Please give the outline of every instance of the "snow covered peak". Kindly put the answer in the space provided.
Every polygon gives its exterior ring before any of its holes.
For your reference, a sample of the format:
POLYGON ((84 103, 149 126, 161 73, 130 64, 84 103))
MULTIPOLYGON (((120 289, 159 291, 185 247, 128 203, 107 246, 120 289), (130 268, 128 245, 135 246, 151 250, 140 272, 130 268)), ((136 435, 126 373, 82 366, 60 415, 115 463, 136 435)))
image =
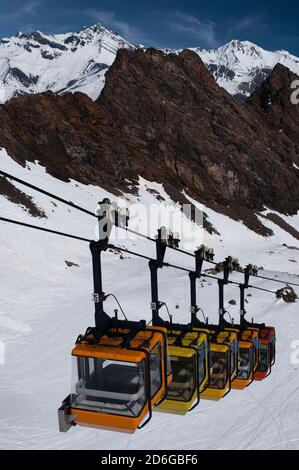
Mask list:
POLYGON ((104 84, 104 76, 106 71, 114 61, 117 50, 121 48, 133 48, 133 45, 115 33, 109 30, 100 24, 89 27, 84 27, 77 33, 69 33, 53 35, 47 35, 39 31, 28 33, 19 32, 16 36, 0 40, 0 80, 5 101, 14 96, 51 90, 59 93, 69 91, 73 92, 78 91, 84 92, 94 99, 98 97, 104 84))
POLYGON ((255 66, 265 66, 273 67, 278 62, 288 61, 288 65, 293 65, 293 63, 299 65, 299 59, 288 52, 283 50, 271 52, 260 47, 249 41, 233 40, 218 48, 210 49, 195 48, 191 49, 197 52, 207 60, 215 63, 232 65, 232 60, 241 63, 242 66, 254 67, 255 66))
POLYGON ((50 42, 54 42, 58 44, 69 45, 75 43, 78 45, 84 46, 83 39, 89 43, 110 41, 118 44, 116 45, 132 46, 129 42, 116 33, 108 29, 100 23, 98 23, 92 26, 83 26, 79 32, 71 32, 53 35, 47 35, 37 29, 37 31, 28 33, 18 32, 16 36, 1 40, 6 43, 11 42, 20 44, 16 39, 23 40, 24 44, 33 41, 41 44, 45 44, 50 42))
POLYGON ((265 78, 270 74, 276 64, 280 63, 288 68, 295 73, 299 74, 299 58, 296 57, 285 51, 268 51, 248 41, 233 40, 220 47, 208 50, 200 48, 194 48, 193 50, 198 53, 208 68, 213 74, 218 84, 234 95, 239 95, 244 98, 250 95, 255 88, 260 85, 265 78))
POLYGON ((259 65, 261 63, 263 56, 262 52, 263 50, 249 41, 243 42, 237 40, 233 40, 228 43, 218 48, 213 49, 209 50, 202 49, 196 50, 201 56, 203 58, 210 63, 214 63, 218 65, 233 66, 237 64, 246 65, 250 65, 254 62, 259 61, 259 65))

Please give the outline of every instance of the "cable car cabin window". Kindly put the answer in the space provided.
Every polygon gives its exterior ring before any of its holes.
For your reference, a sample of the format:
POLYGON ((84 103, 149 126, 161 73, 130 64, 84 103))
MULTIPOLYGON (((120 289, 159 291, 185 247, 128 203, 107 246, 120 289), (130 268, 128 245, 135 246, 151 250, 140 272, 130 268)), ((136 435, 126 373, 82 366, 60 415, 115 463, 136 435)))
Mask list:
POLYGON ((166 363, 167 377, 171 376, 172 375, 171 362, 170 358, 168 344, 166 340, 166 343, 164 347, 165 347, 166 351, 166 359, 167 357, 166 363))
POLYGON ((195 392, 196 385, 195 380, 195 354, 191 357, 187 357, 171 356, 171 360, 172 374, 173 379, 168 388, 167 399, 177 401, 186 402, 190 402, 195 392))
POLYGON ((210 376, 209 388, 220 389, 224 389, 228 380, 228 353, 225 352, 211 351, 211 356, 212 370, 210 376))
POLYGON ((208 342, 204 341, 199 348, 198 355, 198 379, 199 387, 200 387, 205 379, 206 375, 206 365, 207 347, 207 343, 208 342))
POLYGON ((161 365, 162 361, 161 354, 161 343, 159 342, 151 349, 150 354, 150 366, 151 388, 151 397, 152 399, 161 388, 162 384, 162 374, 161 365))
POLYGON ((236 366, 236 362, 238 349, 238 344, 236 339, 232 344, 231 348, 230 365, 230 373, 232 374, 234 371, 236 366))
POLYGON ((257 364, 259 359, 259 341, 257 337, 254 342, 255 357, 254 355, 255 364, 257 364))
POLYGON ((276 341, 275 334, 270 336, 270 351, 271 365, 273 365, 275 361, 276 345, 276 341))
POLYGON ((238 370, 237 379, 245 380, 249 380, 251 375, 254 357, 254 352, 252 348, 241 348, 239 349, 240 361, 240 365, 238 370))
POLYGON ((267 372, 269 367, 269 349, 268 345, 260 344, 259 349, 259 363, 257 369, 258 372, 267 372))
POLYGON ((73 358, 72 408, 76 408, 96 412, 101 412, 132 417, 138 417, 143 409, 146 403, 145 368, 145 362, 135 363, 108 360, 96 358, 81 357, 77 356, 73 358))

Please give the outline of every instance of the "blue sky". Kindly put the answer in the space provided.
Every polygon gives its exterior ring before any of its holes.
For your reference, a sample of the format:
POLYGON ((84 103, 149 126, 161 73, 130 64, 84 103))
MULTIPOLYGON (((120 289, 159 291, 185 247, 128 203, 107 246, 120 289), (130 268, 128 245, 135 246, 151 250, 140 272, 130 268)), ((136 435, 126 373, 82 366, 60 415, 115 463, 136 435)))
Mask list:
POLYGON ((55 33, 79 30, 84 25, 90 25, 101 22, 133 42, 156 47, 187 47, 192 46, 215 47, 233 39, 249 40, 269 49, 285 49, 299 56, 299 34, 298 30, 299 10, 299 2, 278 0, 266 1, 251 0, 247 2, 235 0, 204 0, 190 1, 170 0, 154 1, 88 0, 0 0, 0 37, 13 35, 18 31, 28 32, 38 29, 46 33, 55 33))

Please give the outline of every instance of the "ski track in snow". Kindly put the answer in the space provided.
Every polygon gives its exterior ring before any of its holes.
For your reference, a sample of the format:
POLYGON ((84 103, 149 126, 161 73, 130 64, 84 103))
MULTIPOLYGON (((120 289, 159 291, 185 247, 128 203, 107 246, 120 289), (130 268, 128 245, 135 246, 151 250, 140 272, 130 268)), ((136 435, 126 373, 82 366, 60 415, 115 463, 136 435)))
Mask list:
MULTIPOLYGON (((299 449, 299 374, 298 365, 291 364, 292 342, 299 339, 298 304, 287 304, 264 292, 251 292, 253 296, 247 298, 248 316, 275 326, 277 330, 277 361, 270 376, 263 382, 255 382, 243 392, 234 390, 220 402, 201 401, 200 406, 184 417, 155 413, 149 425, 133 435, 119 434, 76 426, 64 435, 58 432, 57 408, 70 392, 71 350, 78 335, 93 324, 92 282, 91 261, 87 244, 13 226, 0 222, 0 272, 1 280, 0 339, 5 345, 5 365, 0 365, 0 449, 172 449, 299 449), (77 263, 79 267, 66 268, 65 260, 77 263)), ((270 221, 265 222, 275 230, 275 236, 270 238, 259 237, 242 225, 206 208, 211 221, 220 232, 221 237, 204 234, 204 243, 215 248, 216 259, 220 260, 229 254, 239 256, 242 265, 251 261, 266 268, 265 274, 298 282, 298 252, 289 250, 281 244, 297 245, 297 241, 281 229, 273 226, 270 221), (289 262, 292 257, 297 263, 289 262)), ((131 257, 119 261, 119 256, 107 253, 103 257, 104 291, 115 293, 130 319, 150 318, 150 289, 147 262, 131 257)), ((92 238, 96 237, 96 226, 91 218, 59 204, 55 208, 49 199, 23 187, 15 185, 31 196, 48 215, 48 219, 33 219, 22 209, 0 196, 0 215, 92 238)), ((16 164, 4 151, 0 151, 0 168, 92 210, 96 208, 97 201, 110 194, 101 189, 72 182, 66 184, 51 177, 38 165, 30 164, 31 171, 16 164)), ((160 274, 160 295, 179 321, 189 321, 189 282, 186 274, 165 268, 160 274), (178 302, 180 309, 174 309, 178 302)), ((207 280, 198 284, 198 301, 211 321, 217 321, 217 287, 213 281, 207 280)), ((152 256, 154 251, 153 245, 146 241, 133 239, 128 241, 122 240, 121 244, 152 256)), ((167 260, 192 269, 192 260, 177 253, 169 253, 167 260)), ((157 201, 146 190, 147 183, 141 179, 139 199, 148 205, 157 201)), ((226 300, 239 299, 237 286, 228 286, 225 292, 226 300)), ((251 284, 276 290, 280 286, 268 281, 254 279, 251 284)), ((228 306, 233 318, 238 319, 238 306, 228 306)), ((298 226, 299 217, 287 217, 290 223, 298 226)), ((116 306, 110 299, 106 308, 111 312, 116 306)), ((141 223, 140 232, 146 229, 141 223)), ((202 234, 198 228, 198 240, 202 234)), ((233 279, 241 279, 235 273, 233 279)), ((160 186, 164 197, 170 202, 160 186)))

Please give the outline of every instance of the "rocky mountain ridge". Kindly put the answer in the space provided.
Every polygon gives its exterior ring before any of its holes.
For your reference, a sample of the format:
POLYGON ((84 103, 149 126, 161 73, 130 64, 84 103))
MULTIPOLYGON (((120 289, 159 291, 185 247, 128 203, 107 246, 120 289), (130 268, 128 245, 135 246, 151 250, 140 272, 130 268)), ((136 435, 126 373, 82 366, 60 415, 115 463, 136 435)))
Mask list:
POLYGON ((71 178, 87 183, 96 184, 113 192, 135 190, 139 176, 162 184, 174 200, 184 202, 183 192, 213 208, 229 215, 266 235, 260 220, 255 214, 266 209, 294 215, 299 208, 298 185, 299 150, 295 136, 298 135, 298 108, 290 103, 290 83, 296 76, 283 66, 277 65, 270 77, 252 96, 247 104, 240 103, 218 85, 197 54, 187 49, 178 54, 166 54, 159 50, 123 49, 118 52, 114 63, 107 73, 105 87, 96 102, 81 93, 58 95, 51 92, 14 98, 0 107, 0 146, 5 147, 10 155, 22 164, 38 160, 53 175, 66 181, 71 178), (273 97, 266 110, 264 106, 264 95, 273 97), (292 116, 292 127, 286 116, 292 116))

